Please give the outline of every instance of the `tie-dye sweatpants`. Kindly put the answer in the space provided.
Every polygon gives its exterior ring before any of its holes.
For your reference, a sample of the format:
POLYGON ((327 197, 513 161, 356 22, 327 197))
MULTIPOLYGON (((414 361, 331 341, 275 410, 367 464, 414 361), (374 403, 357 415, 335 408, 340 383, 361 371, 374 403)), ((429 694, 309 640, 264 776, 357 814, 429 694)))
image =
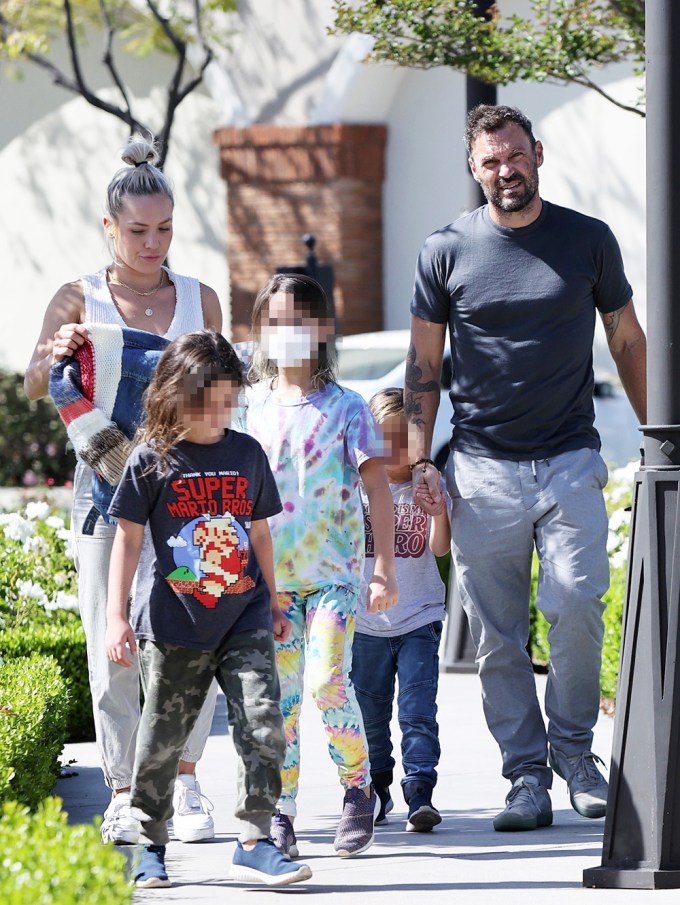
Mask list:
POLYGON ((352 646, 355 630, 357 595, 346 588, 337 586, 327 586, 308 593, 285 592, 278 595, 279 607, 292 623, 291 634, 286 642, 276 644, 276 654, 281 690, 281 703, 286 739, 286 753, 282 774, 282 793, 277 806, 281 812, 290 816, 295 816, 300 767, 299 724, 306 664, 307 685, 321 714, 331 757, 337 767, 341 784, 346 788, 362 788, 370 784, 370 769, 366 737, 360 709, 349 676, 352 663, 352 646))

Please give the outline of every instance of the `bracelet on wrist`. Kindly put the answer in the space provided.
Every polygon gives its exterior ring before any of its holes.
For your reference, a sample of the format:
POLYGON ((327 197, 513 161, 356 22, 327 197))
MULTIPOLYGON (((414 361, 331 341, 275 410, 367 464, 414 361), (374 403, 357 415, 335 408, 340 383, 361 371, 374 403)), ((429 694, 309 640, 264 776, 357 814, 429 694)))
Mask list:
POLYGON ((436 464, 431 458, 425 457, 421 457, 413 463, 408 466, 412 472, 417 466, 422 465, 431 465, 436 468, 436 464))

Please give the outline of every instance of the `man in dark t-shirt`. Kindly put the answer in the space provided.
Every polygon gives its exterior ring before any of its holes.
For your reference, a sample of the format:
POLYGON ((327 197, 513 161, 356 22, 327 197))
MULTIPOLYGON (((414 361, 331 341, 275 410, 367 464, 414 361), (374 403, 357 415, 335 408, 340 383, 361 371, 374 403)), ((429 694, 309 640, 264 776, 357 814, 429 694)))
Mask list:
POLYGON ((503 774, 512 784, 504 810, 493 820, 496 831, 528 830, 553 823, 549 793, 554 771, 568 783, 572 805, 583 817, 604 817, 608 789, 591 748, 599 701, 599 673, 603 632, 601 598, 608 588, 607 519, 602 491, 608 477, 594 423, 592 350, 596 311, 600 314, 624 388, 641 422, 646 415, 646 341, 636 317, 617 242, 607 224, 542 200, 537 189, 544 151, 527 118, 513 107, 481 105, 470 112, 465 135, 472 175, 481 185, 488 203, 428 237, 421 251, 416 270, 404 403, 417 435, 413 480, 426 482, 437 500, 436 471, 428 458, 439 393, 438 381, 447 326, 451 342, 453 430, 446 482, 452 501, 452 549, 459 588, 476 645, 486 720, 502 752, 503 774), (550 623, 551 662, 545 701, 547 731, 542 717, 528 653, 530 572, 534 549, 540 560, 537 605, 550 623))

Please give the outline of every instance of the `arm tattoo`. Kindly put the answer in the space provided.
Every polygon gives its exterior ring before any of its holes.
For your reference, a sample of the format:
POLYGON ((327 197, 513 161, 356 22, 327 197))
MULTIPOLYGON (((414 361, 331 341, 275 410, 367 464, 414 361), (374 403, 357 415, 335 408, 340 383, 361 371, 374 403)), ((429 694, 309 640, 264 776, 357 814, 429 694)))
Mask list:
POLYGON ((416 351, 412 342, 408 351, 406 363, 404 401, 405 413, 408 419, 414 424, 420 426, 425 425, 422 416, 422 405, 419 397, 424 393, 439 392, 439 381, 432 380, 422 383, 422 369, 416 365, 416 351))
POLYGON ((608 343, 611 346, 612 341, 619 325, 621 315, 623 308, 614 311, 602 314, 602 318, 608 343))

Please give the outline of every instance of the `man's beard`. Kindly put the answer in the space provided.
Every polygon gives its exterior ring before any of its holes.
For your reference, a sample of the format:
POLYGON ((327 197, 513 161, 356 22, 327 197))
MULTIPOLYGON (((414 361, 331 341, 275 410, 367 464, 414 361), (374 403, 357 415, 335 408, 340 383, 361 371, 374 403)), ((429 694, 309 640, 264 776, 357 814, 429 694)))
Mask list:
POLYGON ((527 179, 518 173, 509 178, 499 179, 494 186, 488 188, 484 187, 484 193, 489 204, 507 213, 522 211, 531 204, 538 191, 538 172, 536 167, 527 179), (503 186, 518 181, 520 184, 513 195, 507 196, 503 193, 503 186))

